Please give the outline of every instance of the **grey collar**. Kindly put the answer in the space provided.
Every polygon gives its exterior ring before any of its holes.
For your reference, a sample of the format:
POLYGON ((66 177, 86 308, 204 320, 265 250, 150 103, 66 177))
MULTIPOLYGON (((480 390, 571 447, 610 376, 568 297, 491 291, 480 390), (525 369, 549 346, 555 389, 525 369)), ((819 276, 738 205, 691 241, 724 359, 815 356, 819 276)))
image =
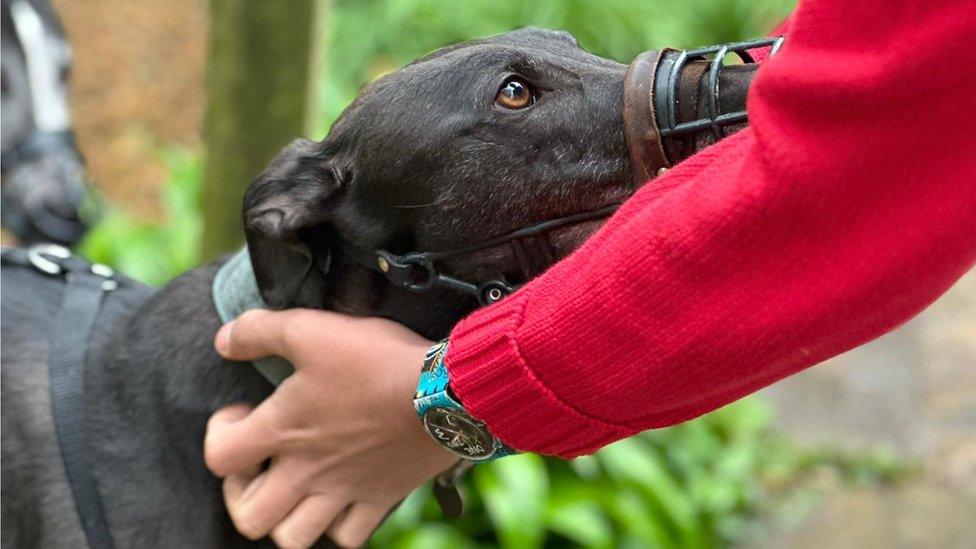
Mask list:
MULTIPOLYGON (((245 248, 236 254, 219 269, 214 278, 212 286, 212 298, 219 316, 224 323, 231 321, 247 310, 269 308, 261 297, 247 249, 245 248)), ((277 386, 294 371, 294 367, 286 360, 276 356, 272 356, 253 360, 254 366, 268 381, 277 386)))

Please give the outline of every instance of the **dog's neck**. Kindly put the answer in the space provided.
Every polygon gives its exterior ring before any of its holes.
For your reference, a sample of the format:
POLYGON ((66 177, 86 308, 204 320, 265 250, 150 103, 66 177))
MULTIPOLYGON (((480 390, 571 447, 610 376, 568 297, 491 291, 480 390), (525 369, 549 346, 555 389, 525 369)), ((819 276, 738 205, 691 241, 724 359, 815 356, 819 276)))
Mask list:
MULTIPOLYGON (((222 322, 231 322, 247 310, 269 308, 261 296, 247 249, 243 248, 221 266, 214 277, 212 287, 212 298, 217 312, 222 322)), ((272 384, 278 385, 294 371, 293 366, 281 357, 265 357, 252 361, 257 370, 272 384)))
MULTIPOLYGON (((473 304, 466 308, 458 302, 464 301, 463 296, 442 296, 433 300, 413 293, 398 295, 403 291, 389 292, 395 289, 371 272, 348 271, 346 277, 342 277, 328 309, 356 315, 377 315, 395 319, 430 337, 436 338, 446 334, 447 327, 459 318, 462 313, 447 313, 441 310, 446 306, 452 311, 465 311, 473 308, 473 304)), ((269 308, 262 298, 246 247, 235 254, 219 268, 213 278, 211 297, 220 320, 225 323, 233 320, 248 310, 269 308)), ((267 357, 253 361, 254 366, 271 384, 278 385, 294 371, 293 366, 281 357, 267 357)))

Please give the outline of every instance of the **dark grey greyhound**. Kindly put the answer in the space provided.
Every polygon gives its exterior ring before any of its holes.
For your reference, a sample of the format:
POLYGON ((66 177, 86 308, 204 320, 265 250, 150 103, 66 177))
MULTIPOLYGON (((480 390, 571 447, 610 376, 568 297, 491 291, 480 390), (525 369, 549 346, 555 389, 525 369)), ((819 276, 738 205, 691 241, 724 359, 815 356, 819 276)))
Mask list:
MULTIPOLYGON (((250 256, 262 295, 273 308, 304 306, 393 319, 432 339, 443 337, 455 322, 479 305, 475 297, 438 286, 422 294, 394 285, 347 250, 456 250, 540 221, 621 203, 637 189, 622 110, 627 66, 587 53, 566 33, 526 29, 439 50, 369 85, 343 114, 322 143, 300 140, 289 145, 253 183, 244 200, 243 217, 250 256)), ((236 401, 259 402, 273 387, 252 368, 225 362, 212 350, 212 337, 220 323, 210 291, 220 261, 189 271, 158 291, 123 279, 120 289, 107 294, 89 340, 85 370, 87 443, 111 533, 117 547, 208 547, 249 545, 235 531, 224 510, 219 482, 203 465, 202 442, 207 419, 218 408, 236 401)), ((4 547, 80 547, 85 544, 53 432, 47 369, 52 325, 58 317, 63 281, 20 266, 3 266, 2 337, 2 510, 4 547)), ((460 279, 478 280, 512 275, 515 259, 503 245, 446 259, 439 268, 460 279)), ((554 258, 568 254, 601 224, 597 219, 549 231, 554 258)), ((723 78, 722 111, 742 108, 753 67, 729 71, 723 78)), ((679 115, 683 119, 705 109, 704 72, 699 70, 679 115)), ((710 131, 703 130, 668 146, 681 157, 714 141, 710 131)))

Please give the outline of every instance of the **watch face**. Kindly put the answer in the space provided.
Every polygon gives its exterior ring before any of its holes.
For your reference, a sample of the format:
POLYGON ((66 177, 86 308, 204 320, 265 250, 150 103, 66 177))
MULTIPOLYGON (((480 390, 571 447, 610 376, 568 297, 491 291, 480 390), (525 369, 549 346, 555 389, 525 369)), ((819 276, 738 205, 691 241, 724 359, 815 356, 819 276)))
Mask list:
POLYGON ((449 451, 458 456, 471 460, 476 460, 488 458, 494 453, 495 447, 494 439, 484 426, 461 410, 434 406, 424 412, 423 421, 426 428, 436 441, 449 451))

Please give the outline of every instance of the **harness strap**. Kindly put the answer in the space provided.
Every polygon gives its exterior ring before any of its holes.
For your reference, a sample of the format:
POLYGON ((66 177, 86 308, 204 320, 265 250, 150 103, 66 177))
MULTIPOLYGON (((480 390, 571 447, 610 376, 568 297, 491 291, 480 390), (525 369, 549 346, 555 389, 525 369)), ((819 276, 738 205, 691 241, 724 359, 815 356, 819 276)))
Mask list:
POLYGON ((117 287, 112 270, 102 265, 94 265, 71 255, 68 249, 44 243, 28 250, 3 250, 2 262, 32 267, 50 276, 64 275, 66 282, 60 313, 54 324, 49 361, 49 381, 53 421, 67 478, 77 512, 89 546, 93 549, 112 549, 114 545, 109 530, 99 489, 91 470, 85 425, 84 368, 88 341, 105 293, 117 287))
POLYGON ((94 324, 104 292, 103 288, 104 278, 87 271, 67 272, 67 281, 60 315, 56 322, 49 363, 52 410, 63 462, 77 511, 89 545, 93 549, 109 549, 113 547, 98 486, 91 470, 85 429, 84 396, 84 367, 88 337, 94 324))

